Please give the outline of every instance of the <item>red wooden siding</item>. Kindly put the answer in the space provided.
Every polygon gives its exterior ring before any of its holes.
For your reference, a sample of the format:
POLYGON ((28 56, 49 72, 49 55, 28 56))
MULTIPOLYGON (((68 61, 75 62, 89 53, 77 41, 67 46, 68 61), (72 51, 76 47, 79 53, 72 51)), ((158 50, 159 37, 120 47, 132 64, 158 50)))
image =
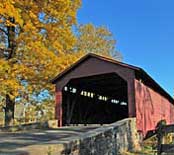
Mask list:
POLYGON ((62 125, 62 93, 63 92, 59 91, 57 92, 56 93, 56 103, 55 112, 55 116, 58 121, 58 126, 61 127, 62 125))
POLYGON ((172 103, 170 102, 164 97, 150 88, 145 85, 137 80, 135 80, 135 94, 136 110, 137 128, 138 130, 142 132, 144 136, 145 136, 148 131, 153 130, 154 130, 157 124, 160 120, 166 120, 167 124, 169 124, 174 123, 174 107, 172 103))

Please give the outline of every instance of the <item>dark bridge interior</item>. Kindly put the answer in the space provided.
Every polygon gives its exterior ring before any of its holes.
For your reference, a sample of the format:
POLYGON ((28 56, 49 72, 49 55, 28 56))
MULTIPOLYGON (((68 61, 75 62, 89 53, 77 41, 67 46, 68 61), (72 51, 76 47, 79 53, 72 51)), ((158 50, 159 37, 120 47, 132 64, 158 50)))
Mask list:
POLYGON ((62 104, 63 114, 63 125, 76 124, 106 124, 114 122, 128 117, 128 101, 127 86, 127 82, 121 78, 121 77, 114 73, 108 73, 110 74, 105 74, 86 77, 74 79, 70 80, 68 84, 62 89, 63 95, 63 100, 62 104))

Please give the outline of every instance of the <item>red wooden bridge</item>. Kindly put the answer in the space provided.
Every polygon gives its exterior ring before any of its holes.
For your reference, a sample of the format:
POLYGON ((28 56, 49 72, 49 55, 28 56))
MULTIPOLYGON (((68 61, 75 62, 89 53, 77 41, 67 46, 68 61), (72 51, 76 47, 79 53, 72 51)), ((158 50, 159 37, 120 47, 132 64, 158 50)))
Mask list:
POLYGON ((120 62, 104 57, 93 54, 87 54, 70 67, 61 73, 52 80, 52 83, 56 85, 56 116, 59 126, 71 124, 108 124, 124 118, 132 117, 136 117, 137 126, 137 130, 145 136, 149 131, 154 130, 157 124, 161 120, 166 120, 167 124, 174 123, 174 100, 164 89, 141 68, 120 62))

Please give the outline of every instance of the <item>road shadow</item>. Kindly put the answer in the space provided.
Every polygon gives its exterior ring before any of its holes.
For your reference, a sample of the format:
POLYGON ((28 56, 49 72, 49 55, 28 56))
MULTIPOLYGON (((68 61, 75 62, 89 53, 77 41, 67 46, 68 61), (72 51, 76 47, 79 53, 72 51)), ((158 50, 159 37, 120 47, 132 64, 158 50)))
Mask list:
MULTIPOLYGON (((97 128, 98 127, 86 127, 88 128, 82 127, 66 127, 62 128, 46 130, 35 130, 27 132, 19 133, 21 132, 13 133, 0 133, 0 154, 4 154, 6 153, 10 154, 14 154, 15 151, 18 155, 18 151, 16 152, 16 149, 21 149, 21 148, 33 145, 38 145, 42 144, 43 145, 50 144, 54 144, 63 143, 66 139, 66 141, 70 140, 74 137, 76 137, 81 135, 84 133, 97 128)), ((19 152, 19 153, 23 155, 27 155, 26 152, 19 152)))

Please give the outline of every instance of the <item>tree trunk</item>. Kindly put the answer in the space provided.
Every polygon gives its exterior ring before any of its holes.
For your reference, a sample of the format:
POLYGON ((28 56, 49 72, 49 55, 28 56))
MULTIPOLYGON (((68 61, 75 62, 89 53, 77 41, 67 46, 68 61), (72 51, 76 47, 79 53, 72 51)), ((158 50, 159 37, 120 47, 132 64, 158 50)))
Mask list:
MULTIPOLYGON (((9 60, 10 59, 14 57, 16 53, 16 49, 15 34, 15 26, 7 26, 8 40, 8 45, 9 51, 7 59, 9 60)), ((9 17, 10 22, 14 24, 15 24, 15 20, 12 16, 10 19, 9 17)))
POLYGON ((12 100, 11 100, 9 95, 6 95, 6 107, 4 108, 5 110, 5 126, 8 126, 13 125, 14 116, 15 102, 12 100))
MULTIPOLYGON (((12 59, 15 55, 16 53, 16 49, 15 34, 15 26, 13 25, 9 25, 11 26, 7 26, 7 30, 8 38, 7 37, 8 43, 8 55, 7 60, 8 60, 12 59)), ((5 109, 5 126, 8 126, 13 125, 14 115, 15 101, 10 99, 10 98, 9 94, 6 94, 6 105, 4 109, 5 109)), ((11 23, 15 24, 15 19, 12 17, 10 17, 9 20, 11 23)), ((13 66, 13 62, 12 64, 9 65, 13 66)))

